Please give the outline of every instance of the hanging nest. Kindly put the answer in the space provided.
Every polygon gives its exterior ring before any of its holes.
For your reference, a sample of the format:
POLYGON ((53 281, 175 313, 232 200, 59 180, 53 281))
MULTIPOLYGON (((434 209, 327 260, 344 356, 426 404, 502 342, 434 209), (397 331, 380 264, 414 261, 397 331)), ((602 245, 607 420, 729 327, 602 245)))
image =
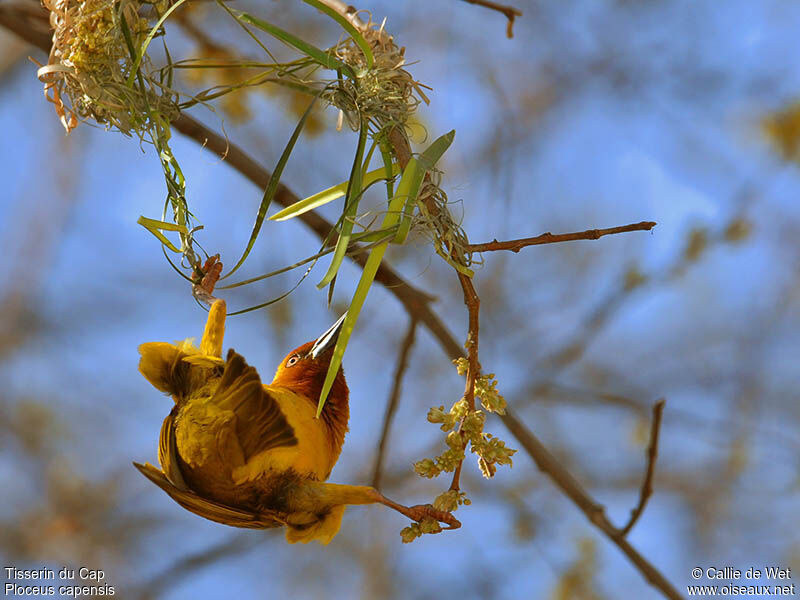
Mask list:
MULTIPOLYGON (((129 82, 134 61, 131 57, 141 46, 150 29, 148 20, 140 16, 141 4, 136 0, 122 0, 116 3, 105 0, 43 0, 43 4, 50 12, 50 22, 53 29, 53 43, 47 65, 39 67, 38 76, 44 84, 45 97, 52 103, 67 133, 76 127, 80 121, 88 118, 129 135, 133 131, 141 135, 155 115, 165 116, 168 120, 178 112, 171 94, 144 74, 141 80, 129 82)), ((143 72, 150 65, 146 55, 138 65, 143 72)))
POLYGON ((397 46, 387 33, 370 22, 361 33, 372 48, 374 59, 372 67, 368 69, 364 54, 352 38, 348 37, 335 48, 336 57, 352 67, 357 77, 341 80, 328 97, 329 102, 341 110, 352 130, 358 130, 362 120, 369 121, 375 133, 395 124, 403 131, 410 116, 422 101, 429 102, 420 83, 414 80, 410 73, 402 68, 405 64, 404 49, 397 46))
POLYGON ((429 178, 424 182, 419 194, 422 201, 418 203, 419 210, 412 224, 412 228, 421 231, 423 235, 429 238, 436 252, 450 264, 456 268, 468 269, 473 265, 481 262, 475 260, 469 248, 469 240, 464 230, 454 219, 448 207, 449 203, 446 193, 440 187, 441 172, 437 171, 428 171, 429 178))

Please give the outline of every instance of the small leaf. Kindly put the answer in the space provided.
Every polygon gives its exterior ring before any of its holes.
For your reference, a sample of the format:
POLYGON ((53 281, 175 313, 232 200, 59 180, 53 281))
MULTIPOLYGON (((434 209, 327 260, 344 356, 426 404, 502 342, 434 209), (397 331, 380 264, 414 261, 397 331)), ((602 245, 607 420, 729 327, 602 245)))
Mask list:
POLYGON ((182 251, 172 244, 169 240, 160 230, 176 231, 183 234, 187 234, 188 232, 185 226, 163 221, 156 220, 140 216, 136 222, 144 227, 152 234, 165 246, 173 252, 179 253, 182 251))
POLYGON ((387 240, 374 248, 368 257, 341 330, 333 354, 318 402, 317 418, 321 412, 341 363, 346 348, 369 290, 374 279, 388 245, 387 240))
POLYGON ((332 8, 318 0, 303 0, 308 4, 325 13, 337 22, 353 39, 365 55, 367 69, 373 68, 374 58, 370 46, 358 30, 344 17, 338 12, 332 8))
POLYGON ((140 216, 137 223, 149 229, 152 228, 160 230, 175 231, 182 233, 189 233, 185 226, 173 223, 147 218, 143 216, 140 216))
POLYGON ((242 256, 232 269, 225 275, 223 279, 234 273, 243 263, 249 254, 258 236, 266 214, 278 188, 281 176, 295 145, 316 101, 323 91, 320 91, 313 99, 299 121, 282 154, 274 170, 271 175, 258 210, 256 218, 250 238, 242 256))
MULTIPOLYGON (((292 204, 271 216, 268 220, 279 221, 283 221, 291 219, 322 206, 345 195, 349 181, 345 181, 292 204)), ((365 174, 363 184, 365 188, 386 177, 386 170, 383 166, 376 169, 365 174)), ((388 181, 391 181, 391 177, 399 173, 399 166, 396 162, 391 165, 391 174, 388 181)))
POLYGON ((338 272, 349 244, 358 204, 363 192, 362 165, 368 134, 368 126, 366 122, 362 122, 356 154, 350 176, 341 223, 341 230, 332 259, 327 272, 317 286, 321 289, 331 282, 338 272))
POLYGON ((308 56, 324 67, 333 70, 341 70, 350 77, 355 76, 351 68, 331 54, 305 41, 291 33, 280 28, 268 22, 241 11, 230 9, 236 18, 244 22, 252 25, 270 34, 286 44, 295 48, 304 54, 308 56))

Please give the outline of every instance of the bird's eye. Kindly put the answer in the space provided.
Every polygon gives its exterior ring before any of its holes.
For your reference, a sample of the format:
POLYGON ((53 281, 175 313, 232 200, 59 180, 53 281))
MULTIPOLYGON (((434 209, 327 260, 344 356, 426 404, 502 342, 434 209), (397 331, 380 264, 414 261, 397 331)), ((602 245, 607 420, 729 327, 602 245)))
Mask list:
POLYGON ((295 365, 299 360, 299 356, 296 354, 294 355, 293 355, 288 359, 286 363, 286 367, 291 367, 295 365))

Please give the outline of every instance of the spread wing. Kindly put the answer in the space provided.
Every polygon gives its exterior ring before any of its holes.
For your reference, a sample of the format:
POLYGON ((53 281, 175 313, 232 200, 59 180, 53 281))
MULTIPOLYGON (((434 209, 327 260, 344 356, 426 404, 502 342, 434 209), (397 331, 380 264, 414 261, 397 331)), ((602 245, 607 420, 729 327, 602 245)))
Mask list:
POLYGON ((236 436, 246 461, 257 454, 270 449, 285 446, 295 446, 298 442, 293 430, 274 398, 265 390, 255 368, 247 365, 243 357, 231 349, 228 353, 222 377, 211 401, 220 408, 232 411, 236 416, 236 436))

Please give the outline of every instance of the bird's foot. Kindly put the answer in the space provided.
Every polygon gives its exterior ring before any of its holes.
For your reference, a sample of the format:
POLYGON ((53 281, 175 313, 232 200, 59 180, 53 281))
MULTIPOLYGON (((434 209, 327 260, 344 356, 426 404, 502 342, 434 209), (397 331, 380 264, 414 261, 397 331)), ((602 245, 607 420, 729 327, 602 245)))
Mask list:
POLYGON ((429 504, 412 506, 407 508, 404 514, 413 520, 419 522, 426 518, 431 518, 449 526, 443 529, 456 529, 461 527, 461 523, 449 512, 437 509, 429 504))

